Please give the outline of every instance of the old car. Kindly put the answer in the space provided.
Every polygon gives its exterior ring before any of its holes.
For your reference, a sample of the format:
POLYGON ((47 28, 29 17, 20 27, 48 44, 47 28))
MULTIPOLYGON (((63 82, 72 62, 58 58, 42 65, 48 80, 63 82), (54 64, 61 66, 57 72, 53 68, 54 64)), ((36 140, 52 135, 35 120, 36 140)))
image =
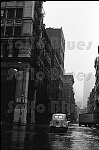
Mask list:
POLYGON ((67 119, 66 114, 56 113, 58 114, 53 114, 52 117, 52 119, 51 119, 49 127, 50 127, 50 131, 60 130, 61 128, 62 131, 66 131, 68 128, 68 123, 67 119))

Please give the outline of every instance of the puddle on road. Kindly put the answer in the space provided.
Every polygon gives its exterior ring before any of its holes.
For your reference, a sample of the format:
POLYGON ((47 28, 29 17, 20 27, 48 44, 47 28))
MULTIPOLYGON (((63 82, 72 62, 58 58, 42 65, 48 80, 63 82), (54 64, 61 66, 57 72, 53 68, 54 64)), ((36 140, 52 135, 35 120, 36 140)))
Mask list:
POLYGON ((89 129, 91 128, 77 127, 70 128, 72 127, 70 127, 67 133, 61 134, 60 133, 57 137, 55 133, 49 135, 49 137, 50 141, 49 141, 52 148, 52 150, 99 150, 99 134, 98 136, 97 132, 93 134, 93 132, 91 131, 94 131, 89 129))
POLYGON ((97 130, 93 130, 89 128, 80 127, 76 126, 70 126, 70 127, 66 133, 44 133, 36 132, 38 133, 31 131, 33 132, 25 132, 25 128, 20 130, 19 129, 15 130, 15 127, 12 132, 10 131, 5 133, 3 139, 5 138, 5 142, 3 141, 3 145, 2 147, 7 150, 11 150, 15 149, 20 150, 99 150, 99 136, 97 130))

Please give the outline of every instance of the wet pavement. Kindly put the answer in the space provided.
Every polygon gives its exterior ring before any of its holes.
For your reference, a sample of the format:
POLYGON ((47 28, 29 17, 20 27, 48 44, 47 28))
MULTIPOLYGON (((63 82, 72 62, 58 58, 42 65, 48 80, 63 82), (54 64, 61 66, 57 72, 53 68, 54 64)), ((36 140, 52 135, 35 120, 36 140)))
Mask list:
POLYGON ((79 127, 78 124, 73 124, 75 125, 70 125, 67 131, 63 133, 59 132, 55 132, 53 133, 43 128, 43 130, 35 128, 32 126, 28 129, 27 130, 26 126, 13 126, 13 130, 10 129, 2 130, 1 149, 4 150, 99 150, 99 130, 98 130, 95 128, 83 127, 79 127))

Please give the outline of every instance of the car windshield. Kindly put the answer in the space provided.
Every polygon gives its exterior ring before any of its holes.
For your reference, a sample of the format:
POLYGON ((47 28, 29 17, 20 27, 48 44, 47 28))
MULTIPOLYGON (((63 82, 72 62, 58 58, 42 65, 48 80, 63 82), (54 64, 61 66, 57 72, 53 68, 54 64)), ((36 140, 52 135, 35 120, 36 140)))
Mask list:
POLYGON ((66 118, 62 115, 55 115, 54 114, 53 119, 63 119, 66 118))

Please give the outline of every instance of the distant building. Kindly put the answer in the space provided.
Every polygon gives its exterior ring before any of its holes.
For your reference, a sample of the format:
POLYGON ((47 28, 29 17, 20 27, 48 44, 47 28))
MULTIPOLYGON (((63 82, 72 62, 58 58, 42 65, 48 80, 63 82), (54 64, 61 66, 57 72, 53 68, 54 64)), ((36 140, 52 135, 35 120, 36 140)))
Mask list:
POLYGON ((68 118, 72 123, 74 119, 75 122, 75 105, 76 107, 75 102, 74 95, 74 91, 73 87, 74 81, 73 75, 64 75, 63 78, 63 107, 64 105, 63 110, 66 114, 68 118))

